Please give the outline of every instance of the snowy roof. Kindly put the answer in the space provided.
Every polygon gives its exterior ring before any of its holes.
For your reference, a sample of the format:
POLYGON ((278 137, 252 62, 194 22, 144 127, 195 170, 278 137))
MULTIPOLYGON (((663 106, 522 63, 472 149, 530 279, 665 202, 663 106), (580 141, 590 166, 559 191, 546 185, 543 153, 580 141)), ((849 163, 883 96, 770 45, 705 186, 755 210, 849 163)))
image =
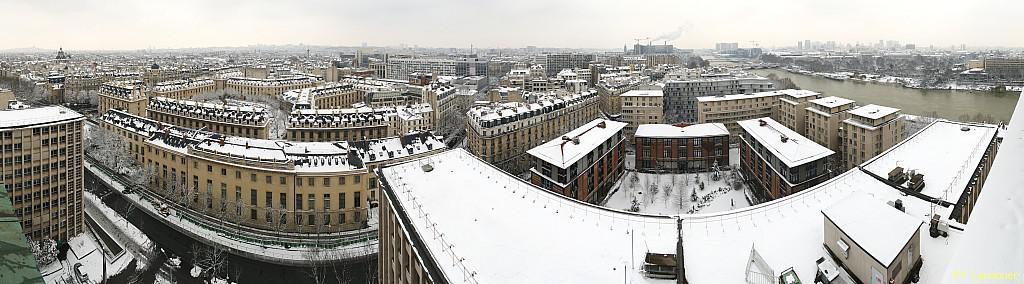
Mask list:
POLYGON ((900 111, 900 109, 889 107, 871 104, 859 107, 848 111, 851 115, 859 116, 870 119, 878 119, 886 116, 892 114, 896 113, 900 111))
POLYGON ((883 265, 888 266, 899 254, 910 239, 920 228, 922 220, 910 216, 901 211, 878 200, 870 198, 864 195, 853 195, 839 201, 822 211, 825 217, 834 223, 853 242, 883 265))
POLYGON ((37 125, 62 122, 72 120, 83 119, 84 116, 72 110, 62 106, 46 106, 42 107, 0 110, 0 128, 28 127, 37 125))
POLYGON ((626 97, 633 96, 637 97, 646 96, 655 96, 659 97, 663 96, 663 91, 659 90, 631 90, 619 95, 622 97, 626 97))
POLYGON ((782 90, 775 91, 785 95, 796 98, 814 97, 820 95, 820 93, 808 90, 786 89, 782 90))
POLYGON ((180 116, 210 121, 215 121, 236 124, 254 126, 263 126, 267 124, 269 115, 265 109, 260 107, 242 106, 235 106, 202 102, 187 100, 181 100, 158 96, 151 99, 148 104, 147 109, 151 111, 165 112, 180 116))
POLYGON ((527 151, 531 155, 563 169, 567 168, 571 165, 606 141, 614 138, 616 134, 621 132, 628 124, 623 122, 618 122, 599 118, 587 123, 582 126, 571 131, 558 138, 549 141, 527 151), (574 142, 578 139, 578 143, 574 142))
POLYGON ((1016 104, 1015 115, 1011 118, 1007 135, 1000 146, 985 183, 983 192, 977 200, 959 247, 952 253, 952 260, 943 272, 944 279, 942 283, 964 283, 963 271, 994 272, 1016 272, 1019 280, 1021 269, 1024 265, 1024 228, 1024 214, 1020 214, 1021 210, 1021 200, 1024 200, 1024 190, 1020 190, 1024 180, 1024 163, 1020 162, 1024 154, 1024 99, 1023 94, 1016 104))
POLYGON ((900 143, 903 147, 895 147, 888 152, 900 155, 883 155, 863 163, 864 169, 884 177, 897 166, 923 174, 926 185, 920 192, 928 196, 953 203, 958 201, 970 182, 975 169, 984 157, 985 152, 993 141, 997 131, 994 125, 977 124, 954 122, 940 119, 933 122, 912 136, 920 139, 907 139, 900 143), (958 167, 958 165, 975 165, 970 167, 958 167), (922 144, 927 142, 928 146, 922 144))
POLYGON ((756 140, 790 168, 794 167, 829 156, 835 153, 835 152, 810 140, 770 118, 763 118, 746 120, 737 122, 752 138, 756 140), (759 125, 762 121, 766 124, 763 126, 759 125), (781 138, 786 136, 786 140, 781 138))
POLYGON ((625 277, 632 283, 672 283, 676 280, 646 279, 640 271, 647 252, 674 252, 677 239, 676 219, 668 216, 649 216, 608 209, 568 199, 551 193, 511 176, 461 149, 450 151, 381 169, 380 176, 388 199, 392 201, 392 208, 404 208, 408 220, 402 223, 410 228, 406 233, 418 243, 414 257, 433 257, 439 275, 434 275, 434 268, 425 270, 435 282, 500 283, 603 283, 625 277), (430 164, 433 170, 423 171, 424 164, 430 164))
POLYGON ((818 105, 828 109, 837 107, 849 104, 855 103, 855 101, 848 99, 840 97, 832 96, 827 97, 813 100, 809 101, 816 105, 818 105))
POLYGON ((736 94, 717 96, 707 96, 697 97, 698 102, 707 102, 724 101, 744 99, 755 98, 774 97, 784 95, 779 91, 768 91, 764 92, 760 92, 748 94, 736 94))
POLYGON ((356 142, 352 142, 359 157, 367 163, 371 163, 403 158, 420 155, 426 153, 445 150, 446 146, 439 137, 435 136, 428 132, 414 132, 400 137, 394 137, 356 142))
MULTIPOLYGON (((624 276, 622 271, 606 271, 609 266, 626 267, 626 276, 634 282, 652 282, 637 272, 642 262, 641 251, 673 251, 676 238, 672 217, 634 214, 596 207, 543 191, 494 167, 459 149, 383 169, 381 174, 393 191, 394 199, 404 207, 426 250, 423 257, 433 257, 444 274, 454 282, 475 271, 472 282, 547 283, 593 283, 624 276), (432 164, 433 171, 424 172, 421 165, 432 164), (458 264, 443 260, 462 259, 458 264), (566 256, 583 261, 565 261, 566 256)), ((898 199, 902 200, 908 216, 924 222, 930 218, 935 204, 905 194, 859 169, 855 168, 828 181, 786 197, 745 208, 713 213, 681 215, 686 277, 690 283, 744 283, 752 247, 756 247, 765 265, 778 273, 791 266, 801 279, 813 279, 818 268, 814 260, 828 255, 822 247, 824 226, 822 211, 850 196, 859 195, 881 204, 898 199)), ((945 270, 955 248, 962 243, 962 231, 948 230, 949 237, 922 237, 920 252, 928 262, 921 268, 921 283, 934 283, 949 273, 945 270)), ((1024 224, 1019 220, 1008 220, 1003 216, 988 215, 1000 225, 991 230, 1009 231, 1015 234, 985 237, 1001 239, 1001 248, 1011 243, 1019 247, 1019 231, 1000 224, 1024 224)), ((893 147, 943 147, 943 137, 913 136, 907 140, 918 140, 893 147)), ((907 160, 920 158, 913 153, 891 150, 881 153, 886 159, 907 160)), ((1018 201, 1006 201, 1000 210, 1015 210, 1018 201)), ((1005 255, 1019 262, 1018 250, 1006 250, 1005 255)), ((987 255, 993 251, 965 251, 960 254, 987 255)), ((976 166, 948 163, 949 167, 972 168, 976 166)), ((921 236, 928 236, 928 227, 920 226, 921 236)), ((979 215, 973 215, 971 223, 979 222, 979 215)), ((1000 265, 1008 269, 1020 266, 1000 265)), ((954 151, 971 151, 949 147, 954 151)), ((997 262, 986 258, 985 263, 997 262)))
POLYGON ((477 127, 493 127, 537 116, 583 103, 591 102, 599 98, 595 90, 589 90, 578 94, 573 94, 561 96, 551 95, 540 95, 535 103, 493 103, 486 105, 478 105, 471 108, 467 113, 469 117, 469 121, 477 127))
POLYGON ((661 138, 681 138, 696 137, 719 136, 727 136, 729 133, 725 125, 721 123, 705 123, 701 124, 695 124, 683 127, 667 124, 643 124, 638 126, 634 137, 661 138))

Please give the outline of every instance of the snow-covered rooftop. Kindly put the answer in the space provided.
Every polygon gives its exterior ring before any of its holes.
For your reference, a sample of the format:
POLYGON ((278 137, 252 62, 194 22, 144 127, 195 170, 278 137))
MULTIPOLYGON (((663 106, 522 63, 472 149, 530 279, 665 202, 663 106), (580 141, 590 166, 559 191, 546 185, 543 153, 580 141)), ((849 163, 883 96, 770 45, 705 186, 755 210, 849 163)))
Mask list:
POLYGON ((724 124, 720 123, 705 123, 701 124, 695 124, 683 127, 667 124, 643 124, 638 126, 634 137, 655 138, 683 138, 696 137, 719 136, 725 136, 729 135, 728 130, 724 124))
POLYGON ((878 119, 886 116, 892 114, 896 113, 900 111, 900 109, 889 107, 872 104, 867 105, 863 106, 847 111, 852 115, 858 116, 870 119, 878 119))
POLYGON ((983 190, 976 203, 959 246, 952 252, 951 261, 943 272, 943 283, 964 283, 974 275, 966 273, 1014 273, 1019 282, 1024 264, 1024 226, 1024 214, 1021 207, 1024 193, 1020 186, 1024 183, 1024 164, 1021 160, 1024 155, 1024 94, 1018 101, 1005 138, 1000 146, 983 190))
POLYGON ((979 165, 988 147, 993 141, 997 131, 996 126, 990 125, 954 122, 946 120, 936 120, 912 136, 918 139, 907 139, 900 143, 901 147, 893 147, 888 154, 880 156, 863 164, 865 170, 884 177, 897 166, 923 174, 926 185, 920 192, 935 199, 956 203, 971 181, 975 167, 962 167, 958 165, 979 165), (942 147, 928 147, 937 140, 943 141, 942 147))
POLYGON ((381 178, 386 184, 386 191, 397 203, 394 207, 405 208, 412 227, 427 251, 418 252, 424 256, 433 256, 441 274, 430 276, 447 278, 447 282, 486 283, 605 283, 612 279, 622 279, 634 283, 674 283, 675 280, 657 280, 644 277, 640 270, 647 252, 674 253, 677 236, 675 217, 635 214, 593 206, 555 195, 509 175, 460 148, 435 155, 382 169, 381 178), (423 171, 423 164, 430 164, 433 170, 423 171))
POLYGON ((835 153, 835 152, 808 139, 768 117, 763 118, 746 120, 737 122, 741 128, 742 128, 775 156, 785 163, 787 167, 791 168, 826 157, 835 153), (760 123, 764 123, 763 127, 760 123))
POLYGON ((810 102, 817 105, 827 108, 832 108, 854 103, 855 101, 848 99, 840 97, 833 96, 829 96, 824 98, 812 100, 810 102))
POLYGON ((922 220, 910 216, 882 202, 863 195, 851 195, 835 203, 821 212, 857 245, 867 253, 878 260, 882 265, 889 265, 896 258, 910 239, 920 228, 922 220))
POLYGON ((795 98, 799 98, 812 97, 818 96, 821 94, 820 93, 808 90, 786 89, 782 90, 775 91, 785 95, 795 98))
POLYGON ((84 116, 72 110, 62 106, 43 106, 45 107, 27 108, 23 108, 0 110, 0 128, 21 127, 26 127, 44 124, 55 123, 84 118, 84 116))
POLYGON ((549 163, 564 169, 568 167, 609 139, 614 139, 615 135, 628 125, 627 123, 602 119, 598 118, 557 138, 544 143, 527 151, 531 155, 541 159, 549 163))
POLYGON ((760 92, 748 94, 734 94, 718 96, 707 96, 697 97, 698 102, 707 102, 724 101, 744 99, 757 98, 774 97, 784 95, 779 91, 768 91, 764 92, 760 92))
POLYGON ((620 96, 625 97, 644 97, 648 96, 653 97, 662 97, 663 95, 663 91, 661 90, 630 90, 620 95, 620 96))

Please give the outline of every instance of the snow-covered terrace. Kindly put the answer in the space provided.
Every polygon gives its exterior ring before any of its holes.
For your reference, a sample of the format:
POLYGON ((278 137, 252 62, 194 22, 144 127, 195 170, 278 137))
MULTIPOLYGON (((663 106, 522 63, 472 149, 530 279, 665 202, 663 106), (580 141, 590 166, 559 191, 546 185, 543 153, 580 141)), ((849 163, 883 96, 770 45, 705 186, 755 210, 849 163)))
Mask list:
POLYGON ((1024 164, 1021 160, 1024 155, 1024 95, 1021 95, 1009 124, 1009 128, 996 156, 982 193, 979 197, 961 241, 952 253, 952 259, 942 274, 942 283, 962 283, 974 281, 981 283, 980 279, 991 279, 990 283, 1013 283, 1009 281, 998 280, 998 276, 1013 276, 1019 282, 1024 276, 1024 214, 1024 190, 1020 189, 1024 181, 1024 164))
POLYGON ((852 115, 865 118, 871 120, 882 118, 900 111, 900 109, 889 107, 871 104, 863 106, 847 111, 852 115))
POLYGON ((441 137, 435 136, 428 132, 416 132, 400 137, 394 137, 364 141, 351 142, 356 153, 361 159, 367 163, 374 163, 413 156, 437 150, 441 150, 446 147, 441 137))
POLYGON ((164 97, 154 97, 149 101, 148 110, 162 112, 197 119, 242 125, 253 126, 265 126, 268 122, 268 112, 264 108, 248 106, 232 106, 186 100, 181 100, 164 97))
POLYGON ((60 106, 44 106, 45 107, 11 109, 5 110, 0 110, 0 128, 17 127, 35 126, 52 123, 55 123, 84 118, 84 116, 67 108, 60 106))
MULTIPOLYGON (((670 216, 641 215, 593 206, 553 195, 497 169, 460 149, 381 169, 383 181, 391 188, 386 190, 406 211, 426 250, 420 254, 432 256, 446 278, 453 282, 469 279, 470 283, 595 283, 618 279, 635 283, 660 281, 644 277, 640 270, 645 252, 675 252, 676 218, 681 220, 686 278, 691 283, 745 283, 752 249, 763 259, 764 266, 776 275, 791 266, 802 281, 813 281, 817 268, 815 260, 828 255, 823 246, 823 212, 845 198, 861 198, 881 204, 901 199, 907 215, 926 224, 935 210, 945 210, 930 202, 905 194, 858 168, 811 188, 771 202, 724 212, 670 216), (431 164, 432 170, 424 171, 424 164, 431 164)), ((961 134, 959 127, 947 127, 948 122, 937 122, 865 164, 899 161, 914 163, 923 156, 916 149, 949 149, 945 154, 928 154, 943 157, 945 172, 971 171, 978 166, 973 152, 990 141, 991 135, 969 134, 954 140, 946 137, 961 134)), ((948 229, 948 237, 930 238, 927 226, 921 226, 921 254, 924 261, 920 283, 934 283, 947 275, 947 265, 965 233, 955 228, 948 229)), ((1020 252, 1019 240, 1008 243, 1020 252)), ((971 221, 987 223, 980 218, 976 214, 971 221)), ((1003 218, 987 214, 986 218, 1003 218)))
POLYGON ((946 120, 937 120, 928 126, 889 151, 889 155, 882 155, 861 165, 864 169, 882 177, 887 177, 889 172, 896 167, 901 167, 905 170, 912 170, 924 175, 925 186, 920 193, 930 197, 956 204, 968 186, 975 171, 975 167, 961 167, 961 165, 978 165, 984 157, 989 145, 994 141, 997 130, 995 125, 953 122, 946 120), (943 140, 943 147, 928 147, 935 140, 943 140))

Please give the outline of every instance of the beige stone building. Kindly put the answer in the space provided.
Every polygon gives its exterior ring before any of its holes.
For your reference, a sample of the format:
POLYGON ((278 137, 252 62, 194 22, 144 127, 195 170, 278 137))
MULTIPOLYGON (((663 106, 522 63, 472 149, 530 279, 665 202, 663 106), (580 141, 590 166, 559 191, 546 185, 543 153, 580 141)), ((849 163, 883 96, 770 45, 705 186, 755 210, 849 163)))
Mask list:
POLYGON ((850 117, 843 121, 842 139, 844 139, 845 164, 847 168, 852 168, 888 149, 904 139, 904 121, 899 117, 900 109, 870 104, 847 111, 850 117))
POLYGON ((358 93, 352 84, 338 83, 328 83, 321 86, 292 90, 286 92, 282 95, 282 99, 291 103, 293 109, 325 109, 348 108, 355 104, 364 102, 364 97, 358 93))
POLYGON ((232 94, 277 96, 289 90, 314 87, 321 81, 315 77, 303 76, 295 76, 289 77, 269 79, 265 79, 245 77, 234 77, 226 79, 224 88, 226 92, 232 94))
POLYGON ((331 233, 365 228, 371 202, 377 199, 377 180, 368 165, 377 166, 429 154, 444 149, 443 143, 431 136, 398 137, 372 144, 355 145, 344 141, 326 142, 290 142, 215 135, 167 125, 115 109, 105 113, 100 118, 102 127, 126 138, 138 162, 156 172, 155 182, 148 192, 169 201, 181 202, 206 218, 213 218, 260 230, 296 233, 331 233))
POLYGON ((148 98, 142 81, 138 80, 131 80, 129 81, 116 81, 105 83, 101 87, 98 96, 98 103, 97 112, 103 113, 111 109, 121 109, 138 116, 146 116, 146 110, 148 103, 148 98))
POLYGON ((798 90, 789 89, 778 91, 784 94, 778 98, 780 101, 778 110, 775 117, 778 122, 796 132, 802 134, 806 134, 806 108, 810 105, 810 101, 820 98, 820 93, 806 90, 798 90))
POLYGON ((26 236, 33 240, 49 239, 66 241, 83 231, 82 191, 84 186, 83 151, 83 124, 86 117, 60 105, 12 110, 0 110, 0 180, 0 184, 6 184, 14 207, 14 215, 19 217, 26 236))
POLYGON ((847 110, 851 109, 854 105, 854 101, 839 97, 832 96, 819 99, 811 100, 806 108, 805 131, 805 136, 815 142, 840 154, 843 152, 843 142, 840 138, 840 132, 841 122, 848 117, 847 110))
POLYGON ((372 108, 364 105, 352 108, 334 109, 295 110, 290 114, 286 129, 286 138, 291 141, 320 142, 341 140, 358 141, 376 139, 403 135, 410 132, 429 131, 435 129, 435 121, 432 107, 427 104, 414 104, 409 106, 372 108))
POLYGON ((595 90, 577 94, 561 96, 545 95, 540 97, 533 103, 493 103, 489 105, 475 106, 469 110, 466 128, 468 150, 486 161, 511 172, 518 173, 528 170, 529 161, 526 151, 549 140, 559 137, 570 130, 577 128, 597 117, 599 112, 599 99, 595 90))
POLYGON ((663 93, 659 90, 632 90, 620 95, 622 105, 621 108, 621 115, 620 119, 628 123, 624 131, 628 141, 631 141, 639 125, 646 124, 658 124, 663 122, 663 93))
POLYGON ((265 139, 269 138, 269 114, 265 109, 257 107, 231 106, 161 97, 154 97, 149 100, 147 111, 147 116, 151 119, 161 122, 187 128, 197 129, 234 136, 265 139))
POLYGON ((160 82, 151 87, 148 94, 152 97, 163 97, 181 100, 186 100, 190 99, 194 96, 202 94, 212 93, 216 91, 216 86, 213 79, 199 79, 195 80, 179 80, 160 82))
POLYGON ((735 123, 739 121, 767 117, 771 117, 780 102, 778 98, 784 94, 782 91, 767 91, 748 94, 741 94, 697 97, 698 107, 697 117, 698 123, 721 123, 725 124, 734 140, 739 133, 739 126, 735 123))

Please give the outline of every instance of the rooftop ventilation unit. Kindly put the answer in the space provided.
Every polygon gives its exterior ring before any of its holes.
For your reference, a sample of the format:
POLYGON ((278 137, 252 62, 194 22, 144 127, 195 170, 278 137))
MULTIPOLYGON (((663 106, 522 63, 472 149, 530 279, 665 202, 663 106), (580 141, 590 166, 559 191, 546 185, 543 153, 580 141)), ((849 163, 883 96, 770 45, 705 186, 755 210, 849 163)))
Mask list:
POLYGON ((782 143, 786 143, 789 139, 786 135, 780 135, 780 139, 782 143))
POLYGON ((925 187, 925 182, 923 178, 923 174, 917 173, 915 171, 911 171, 910 174, 910 181, 908 185, 908 187, 912 190, 919 192, 925 187))
POLYGON ((762 119, 758 119, 759 125, 760 126, 766 126, 767 124, 767 122, 766 121, 762 119))

